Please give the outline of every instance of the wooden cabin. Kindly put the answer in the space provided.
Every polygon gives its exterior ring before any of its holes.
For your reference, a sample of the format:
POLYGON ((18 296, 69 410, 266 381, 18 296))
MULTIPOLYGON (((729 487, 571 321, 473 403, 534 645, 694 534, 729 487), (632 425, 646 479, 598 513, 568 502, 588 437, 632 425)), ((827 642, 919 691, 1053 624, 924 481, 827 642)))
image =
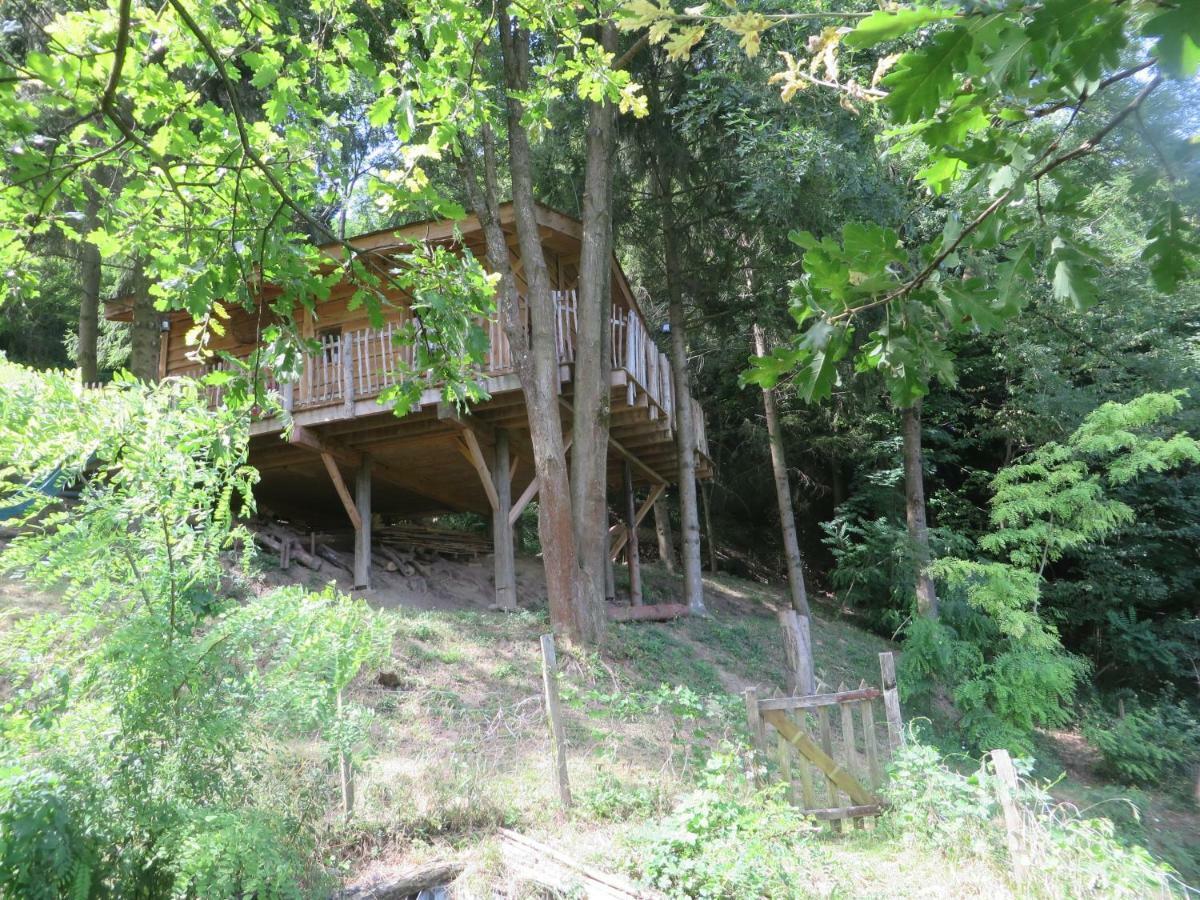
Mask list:
MULTIPOLYGON (((490 398, 463 414, 444 405, 435 386, 424 391, 420 406, 401 418, 379 400, 380 392, 393 383, 397 362, 411 362, 412 349, 392 339, 407 316, 403 297, 395 297, 382 328, 371 327, 365 309, 347 306, 353 288, 347 283, 302 318, 303 334, 318 341, 321 349, 307 358, 298 382, 277 386, 294 424, 289 440, 280 416, 259 417, 252 425, 250 462, 262 473, 256 499, 275 514, 309 523, 352 522, 356 533, 355 580, 358 587, 370 586, 371 523, 382 518, 414 519, 451 511, 471 511, 492 516, 497 572, 497 605, 515 606, 512 570, 512 526, 537 489, 524 400, 503 329, 496 320, 486 324, 491 343, 481 380, 490 398)), ((608 481, 616 495, 629 480, 629 489, 643 494, 634 521, 643 518, 660 492, 678 477, 674 414, 680 403, 693 404, 700 477, 711 475, 702 411, 692 398, 676 398, 669 359, 658 347, 616 258, 612 262, 612 407, 608 481)), ((569 437, 581 224, 564 214, 539 205, 542 244, 555 291, 563 421, 569 437)), ((486 262, 485 239, 476 217, 431 222, 357 236, 349 242, 367 258, 381 263, 418 240, 469 250, 486 262)), ((193 322, 185 313, 166 315, 161 335, 160 376, 199 375, 205 371, 190 359, 186 335, 193 322)), ((212 349, 246 357, 255 347, 258 315, 238 307, 212 349)), ((519 286, 523 286, 511 205, 502 214, 519 286)), ((132 318, 127 300, 108 303, 106 317, 120 322, 132 318)), ((626 525, 611 528, 614 556, 625 542, 626 525)), ((613 507, 624 510, 627 497, 613 507)))

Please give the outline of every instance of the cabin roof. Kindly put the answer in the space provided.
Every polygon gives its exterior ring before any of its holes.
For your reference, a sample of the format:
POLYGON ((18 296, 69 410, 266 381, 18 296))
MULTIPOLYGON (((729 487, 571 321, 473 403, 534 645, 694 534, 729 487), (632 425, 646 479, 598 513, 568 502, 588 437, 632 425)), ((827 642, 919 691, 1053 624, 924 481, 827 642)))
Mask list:
MULTIPOLYGON (((346 241, 357 251, 385 256, 391 251, 396 251, 420 242, 466 246, 485 262, 483 229, 476 214, 471 214, 459 219, 446 218, 425 220, 396 228, 387 228, 350 237, 346 241)), ((534 204, 544 247, 561 252, 579 252, 582 240, 582 224, 578 219, 539 202, 534 204)), ((643 315, 621 266, 614 253, 612 261, 613 287, 638 314, 643 315)), ((108 320, 127 322, 132 321, 132 296, 123 295, 105 302, 105 315, 108 320)), ((515 237, 514 203, 508 202, 499 207, 501 228, 515 237)), ((334 262, 341 258, 344 248, 340 242, 328 242, 320 245, 320 249, 334 262)), ((180 319, 188 317, 184 311, 172 311, 167 318, 180 319)), ((514 242, 509 246, 519 258, 519 251, 514 242)))

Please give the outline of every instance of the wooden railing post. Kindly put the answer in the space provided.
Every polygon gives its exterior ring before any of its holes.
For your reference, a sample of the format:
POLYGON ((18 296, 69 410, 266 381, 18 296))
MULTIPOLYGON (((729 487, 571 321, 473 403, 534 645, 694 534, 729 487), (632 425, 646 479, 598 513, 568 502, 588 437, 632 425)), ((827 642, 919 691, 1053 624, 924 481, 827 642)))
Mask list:
POLYGON ((352 362, 352 354, 354 345, 352 332, 346 330, 341 337, 341 350, 340 354, 343 401, 345 413, 348 417, 353 415, 354 403, 354 380, 352 362))

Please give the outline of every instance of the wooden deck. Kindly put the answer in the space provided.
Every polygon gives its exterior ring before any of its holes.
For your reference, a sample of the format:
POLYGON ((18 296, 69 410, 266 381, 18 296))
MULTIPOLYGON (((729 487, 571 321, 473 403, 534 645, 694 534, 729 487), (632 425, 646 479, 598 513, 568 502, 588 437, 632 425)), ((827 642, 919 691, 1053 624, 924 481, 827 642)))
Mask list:
MULTIPOLYGON (((478 457, 494 454, 497 431, 505 431, 510 442, 511 489, 514 502, 523 495, 534 476, 525 405, 504 330, 494 320, 486 324, 491 345, 480 379, 490 398, 462 414, 442 403, 438 387, 425 389, 419 408, 400 418, 378 400, 381 393, 397 382, 397 372, 411 367, 413 348, 395 339, 405 322, 398 320, 378 329, 349 330, 308 359, 297 382, 277 385, 268 375, 269 387, 278 391, 295 427, 291 441, 281 440, 285 423, 281 416, 262 418, 252 425, 251 461, 261 472, 260 500, 276 513, 311 518, 313 514, 337 514, 344 502, 334 488, 319 450, 331 448, 338 463, 352 469, 368 454, 374 471, 373 508, 377 513, 418 514, 465 510, 488 513, 492 503, 479 472, 478 457)), ((636 482, 645 485, 669 484, 678 478, 674 427, 677 404, 669 361, 657 348, 637 311, 615 309, 612 321, 612 407, 609 460, 610 484, 619 486, 624 462, 630 460, 636 482)), ((564 429, 571 434, 576 292, 556 292, 558 346, 564 429)), ((701 478, 711 475, 702 409, 692 398, 701 478)), ((212 388, 212 402, 220 402, 220 388, 212 388)))

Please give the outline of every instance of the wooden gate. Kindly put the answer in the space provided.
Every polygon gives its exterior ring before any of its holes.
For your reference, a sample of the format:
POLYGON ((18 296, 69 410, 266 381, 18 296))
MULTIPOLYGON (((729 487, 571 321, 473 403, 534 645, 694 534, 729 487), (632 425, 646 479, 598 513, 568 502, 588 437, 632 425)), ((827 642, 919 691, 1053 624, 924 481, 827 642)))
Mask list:
POLYGON ((883 779, 883 771, 892 753, 904 740, 892 653, 880 653, 882 688, 867 686, 864 681, 856 690, 841 684, 835 692, 817 693, 813 690, 810 651, 805 665, 805 651, 809 645, 807 621, 789 612, 782 617, 788 647, 789 683, 793 695, 760 699, 755 688, 745 691, 748 724, 754 741, 763 756, 775 764, 767 768, 787 784, 791 800, 815 818, 834 821, 835 827, 878 814, 884 807, 878 795, 883 779))

